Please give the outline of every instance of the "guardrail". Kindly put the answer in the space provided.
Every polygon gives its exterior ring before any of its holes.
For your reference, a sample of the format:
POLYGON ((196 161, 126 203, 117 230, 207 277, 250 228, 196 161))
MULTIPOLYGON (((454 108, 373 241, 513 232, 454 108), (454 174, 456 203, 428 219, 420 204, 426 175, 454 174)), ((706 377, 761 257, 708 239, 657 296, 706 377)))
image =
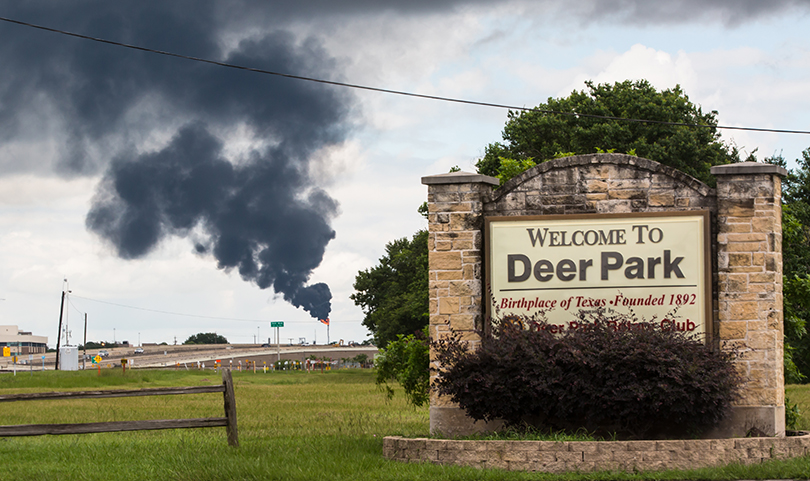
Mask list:
POLYGON ((169 429, 225 427, 229 446, 238 447, 238 436, 235 399, 231 372, 227 369, 222 369, 222 385, 181 387, 149 388, 134 390, 114 390, 35 393, 0 395, 0 402, 58 399, 81 399, 193 394, 223 392, 225 417, 186 419, 149 420, 68 424, 41 424, 0 426, 0 437, 75 434, 169 429))

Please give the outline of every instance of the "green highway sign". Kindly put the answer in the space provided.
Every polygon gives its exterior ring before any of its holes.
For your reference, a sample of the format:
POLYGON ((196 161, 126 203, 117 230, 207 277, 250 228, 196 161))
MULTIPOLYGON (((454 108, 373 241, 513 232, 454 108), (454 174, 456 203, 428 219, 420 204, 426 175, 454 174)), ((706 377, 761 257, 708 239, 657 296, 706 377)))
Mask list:
POLYGON ((284 322, 282 321, 271 321, 270 325, 271 329, 273 327, 284 327, 284 322))

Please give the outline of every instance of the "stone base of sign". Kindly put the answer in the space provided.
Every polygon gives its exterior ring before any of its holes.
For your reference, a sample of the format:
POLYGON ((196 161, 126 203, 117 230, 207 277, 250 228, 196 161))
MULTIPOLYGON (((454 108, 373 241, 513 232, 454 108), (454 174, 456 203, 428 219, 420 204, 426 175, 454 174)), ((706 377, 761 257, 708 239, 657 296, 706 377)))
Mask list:
POLYGON ((726 465, 735 463, 744 465, 757 464, 776 459, 785 459, 804 456, 810 453, 810 433, 799 436, 776 438, 709 439, 699 440, 558 442, 552 441, 495 441, 384 437, 383 453, 385 458, 399 461, 470 466, 478 468, 493 468, 518 471, 531 471, 552 473, 610 471, 649 471, 673 469, 693 469, 726 465))
POLYGON ((785 406, 734 406, 729 415, 720 426, 706 433, 706 437, 713 438, 727 438, 748 435, 759 436, 763 435, 781 437, 785 436, 785 406))
POLYGON ((430 419, 430 433, 441 433, 446 436, 451 437, 465 436, 496 431, 503 427, 503 422, 497 421, 488 422, 482 421, 476 421, 468 416, 462 408, 450 406, 444 407, 432 406, 429 411, 430 419))

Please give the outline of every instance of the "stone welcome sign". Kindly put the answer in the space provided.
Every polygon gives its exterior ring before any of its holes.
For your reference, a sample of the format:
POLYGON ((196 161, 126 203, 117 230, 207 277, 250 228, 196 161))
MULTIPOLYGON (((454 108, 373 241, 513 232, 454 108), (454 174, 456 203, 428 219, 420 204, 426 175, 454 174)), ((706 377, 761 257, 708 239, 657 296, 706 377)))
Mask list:
MULTIPOLYGON (((781 233, 781 179, 786 169, 769 164, 743 163, 712 167, 718 186, 713 189, 683 173, 649 160, 623 154, 594 154, 552 160, 537 165, 496 189, 497 178, 462 172, 423 177, 422 183, 428 185, 429 237, 430 327, 433 339, 455 330, 474 345, 494 314, 539 314, 558 330, 571 328, 569 310, 604 306, 618 310, 630 307, 663 327, 705 333, 707 341, 739 353, 735 362, 745 381, 741 395, 729 419, 709 437, 744 436, 752 427, 769 435, 784 436, 784 400, 781 233)), ((461 435, 493 429, 492 425, 474 421, 446 398, 432 394, 430 408, 431 431, 448 435, 461 435)))

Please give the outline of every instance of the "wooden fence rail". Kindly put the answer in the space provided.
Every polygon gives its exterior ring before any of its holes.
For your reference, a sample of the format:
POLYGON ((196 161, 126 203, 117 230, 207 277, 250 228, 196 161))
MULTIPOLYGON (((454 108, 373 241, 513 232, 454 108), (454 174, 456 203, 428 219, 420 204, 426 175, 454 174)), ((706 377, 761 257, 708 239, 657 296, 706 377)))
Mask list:
POLYGON ((41 424, 0 426, 0 437, 75 434, 168 429, 219 427, 226 427, 228 445, 238 447, 238 436, 235 399, 231 372, 227 369, 222 369, 222 386, 206 386, 151 388, 135 390, 115 390, 35 393, 0 395, 0 402, 58 399, 80 399, 192 394, 223 392, 225 417, 186 419, 151 420, 68 424, 41 424))

